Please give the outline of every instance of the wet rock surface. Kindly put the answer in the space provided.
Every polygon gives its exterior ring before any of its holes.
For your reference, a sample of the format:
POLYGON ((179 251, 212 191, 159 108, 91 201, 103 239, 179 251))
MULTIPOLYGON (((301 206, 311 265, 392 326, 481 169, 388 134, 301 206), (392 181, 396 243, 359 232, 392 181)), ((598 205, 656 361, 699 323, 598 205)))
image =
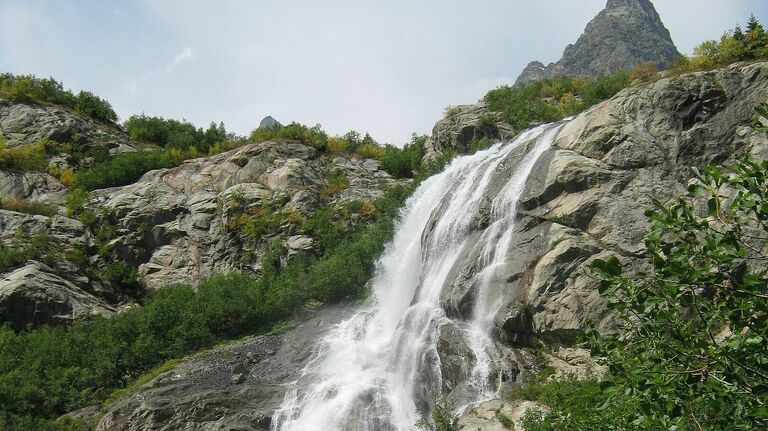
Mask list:
POLYGON ((304 365, 312 356, 317 340, 323 337, 334 325, 350 315, 355 305, 332 306, 319 311, 307 311, 290 330, 280 335, 257 336, 200 354, 165 372, 107 408, 98 420, 97 431, 192 430, 219 430, 268 431, 272 415, 282 402, 289 383, 299 376, 304 365))

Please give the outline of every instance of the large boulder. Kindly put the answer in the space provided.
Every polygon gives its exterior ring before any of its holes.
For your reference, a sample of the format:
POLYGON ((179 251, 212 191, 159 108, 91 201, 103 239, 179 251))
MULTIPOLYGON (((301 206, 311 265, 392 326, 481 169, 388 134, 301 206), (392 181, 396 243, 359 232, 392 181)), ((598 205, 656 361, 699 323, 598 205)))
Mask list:
POLYGON ((34 172, 13 172, 0 170, 0 198, 6 198, 21 199, 29 201, 37 201, 62 205, 67 191, 60 181, 46 173, 34 172))
POLYGON ((593 77, 605 75, 620 71, 627 71, 640 64, 651 63, 661 69, 671 63, 679 54, 666 28, 650 0, 608 0, 606 7, 588 24, 584 32, 574 44, 567 46, 561 59, 546 66, 537 61, 529 63, 517 79, 517 84, 559 76, 572 76, 593 77))

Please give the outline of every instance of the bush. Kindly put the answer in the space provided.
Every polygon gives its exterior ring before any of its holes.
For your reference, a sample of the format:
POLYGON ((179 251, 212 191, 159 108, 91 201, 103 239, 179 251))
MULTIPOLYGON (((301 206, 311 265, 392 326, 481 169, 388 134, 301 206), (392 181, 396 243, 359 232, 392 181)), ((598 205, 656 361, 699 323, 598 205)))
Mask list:
POLYGON ((345 173, 343 169, 334 169, 331 173, 327 181, 326 189, 324 190, 323 195, 326 198, 331 198, 347 189, 349 186, 349 180, 345 173))
POLYGON ((369 158, 379 160, 383 157, 384 152, 383 148, 376 144, 369 143, 365 143, 358 148, 355 152, 355 156, 362 158, 369 158))
POLYGON ((87 91, 80 91, 75 99, 74 108, 77 112, 102 122, 109 123, 114 123, 118 121, 118 116, 107 102, 87 91))
POLYGON ((45 232, 38 232, 28 238, 24 238, 24 245, 6 244, 0 240, 0 273, 8 272, 21 266, 27 261, 32 259, 41 261, 50 266, 56 263, 58 251, 51 243, 51 237, 45 232))
POLYGON ((660 75, 657 68, 655 64, 651 63, 647 63, 639 65, 629 72, 629 81, 632 82, 638 81, 642 83, 648 83, 653 82, 659 79, 660 75))
POLYGON ((719 40, 705 41, 694 49, 694 53, 692 57, 681 56, 671 65, 672 74, 679 74, 697 71, 708 70, 741 61, 757 60, 768 58, 768 33, 753 15, 749 20, 745 32, 739 25, 723 34, 719 40))
POLYGON ((612 97, 622 89, 629 85, 629 74, 624 71, 607 76, 591 79, 568 77, 557 77, 544 80, 510 86, 502 86, 487 93, 484 99, 491 110, 503 113, 504 120, 519 130, 525 129, 534 124, 552 122, 578 113, 597 103, 612 97))
POLYGON ((5 148, 4 139, 0 143, 0 169, 20 171, 34 171, 45 172, 47 165, 47 160, 45 150, 45 144, 42 142, 35 144, 11 148, 5 148))
POLYGON ((127 120, 124 125, 131 138, 138 141, 156 144, 164 148, 171 148, 186 151, 195 149, 202 154, 208 154, 215 145, 219 144, 220 151, 222 142, 230 140, 231 136, 227 134, 224 124, 216 125, 213 121, 205 131, 187 122, 142 115, 133 115, 127 120))
POLYGON ((262 142, 270 140, 295 140, 323 151, 327 148, 328 136, 319 124, 312 127, 308 127, 292 121, 289 125, 269 128, 257 128, 251 133, 250 140, 254 142, 262 142))
POLYGON ((765 370, 768 363, 768 260, 765 251, 768 228, 768 161, 754 163, 742 158, 734 167, 726 171, 710 166, 703 173, 696 172, 696 182, 691 187, 692 196, 703 196, 707 202, 707 215, 699 216, 693 201, 682 199, 668 205, 656 201, 657 209, 648 212, 652 227, 645 241, 653 268, 652 274, 624 278, 619 259, 595 260, 594 267, 603 281, 601 292, 611 300, 611 307, 624 323, 621 336, 604 339, 594 334, 592 341, 596 352, 607 357, 613 377, 609 386, 612 391, 622 391, 638 399, 636 421, 650 428, 659 429, 674 426, 692 430, 705 423, 708 429, 764 429, 768 424, 768 374, 765 370))
POLYGON ((534 409, 528 411, 522 420, 523 430, 528 431, 581 431, 585 430, 604 431, 632 430, 639 429, 632 422, 632 415, 634 411, 636 402, 632 399, 618 396, 612 397, 602 391, 599 383, 593 380, 581 381, 573 379, 568 379, 563 381, 552 381, 535 383, 512 393, 512 399, 520 399, 540 402, 551 408, 551 412, 546 414, 541 411, 534 409), (608 409, 600 407, 609 402, 613 402, 612 407, 608 409))
POLYGON ((126 185, 134 182, 147 172, 151 170, 174 167, 179 165, 188 159, 199 157, 197 147, 192 147, 186 150, 181 150, 174 148, 159 150, 152 150, 122 153, 116 155, 106 161, 97 163, 87 169, 76 172, 75 176, 74 185, 79 188, 90 190, 126 185))
POLYGON ((406 144, 402 149, 389 145, 385 146, 381 160, 381 168, 396 178, 412 178, 421 166, 421 162, 424 155, 424 146, 427 136, 418 136, 414 134, 410 143, 406 144))

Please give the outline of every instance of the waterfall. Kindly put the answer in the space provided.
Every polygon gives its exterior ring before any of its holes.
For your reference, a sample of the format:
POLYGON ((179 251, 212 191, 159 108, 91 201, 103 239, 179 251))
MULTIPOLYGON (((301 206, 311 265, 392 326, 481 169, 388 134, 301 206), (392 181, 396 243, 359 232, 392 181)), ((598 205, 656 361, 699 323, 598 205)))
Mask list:
POLYGON ((275 413, 272 423, 273 431, 359 431, 412 430, 436 399, 447 396, 439 344, 449 331, 466 349, 460 372, 462 382, 451 393, 451 404, 457 413, 468 405, 497 397, 498 351, 492 335, 495 317, 505 304, 506 293, 495 284, 495 274, 507 259, 519 199, 526 180, 539 156, 551 145, 561 127, 560 123, 537 127, 524 132, 512 142, 500 143, 473 155, 458 157, 442 172, 424 181, 407 201, 393 239, 378 262, 373 281, 373 294, 365 306, 351 318, 343 322, 317 345, 317 350, 297 381, 292 383, 281 408, 275 413), (459 298, 470 298, 466 312, 446 312, 452 291, 459 298))

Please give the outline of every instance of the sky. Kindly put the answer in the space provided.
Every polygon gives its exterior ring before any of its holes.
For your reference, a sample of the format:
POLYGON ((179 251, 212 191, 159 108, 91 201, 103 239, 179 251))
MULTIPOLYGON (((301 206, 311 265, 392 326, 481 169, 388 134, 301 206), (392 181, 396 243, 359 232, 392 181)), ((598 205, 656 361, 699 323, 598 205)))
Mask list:
MULTIPOLYGON (((351 129, 369 133, 380 142, 402 146, 413 133, 428 134, 447 106, 476 102, 489 90, 512 82, 530 60, 557 61, 566 45, 575 41, 591 18, 605 6, 605 0, 312 0, 162 0, 78 0, 0 0, 0 72, 52 76, 74 91, 88 90, 108 100, 122 119, 141 113, 191 121, 200 127, 223 120, 228 130, 246 136, 268 114, 285 124, 295 121, 309 125, 320 124, 331 134, 342 134, 351 129)), ((768 25, 768 0, 657 0, 653 1, 680 52, 690 53, 699 42, 719 37, 724 31, 745 22, 751 13, 768 25)))

